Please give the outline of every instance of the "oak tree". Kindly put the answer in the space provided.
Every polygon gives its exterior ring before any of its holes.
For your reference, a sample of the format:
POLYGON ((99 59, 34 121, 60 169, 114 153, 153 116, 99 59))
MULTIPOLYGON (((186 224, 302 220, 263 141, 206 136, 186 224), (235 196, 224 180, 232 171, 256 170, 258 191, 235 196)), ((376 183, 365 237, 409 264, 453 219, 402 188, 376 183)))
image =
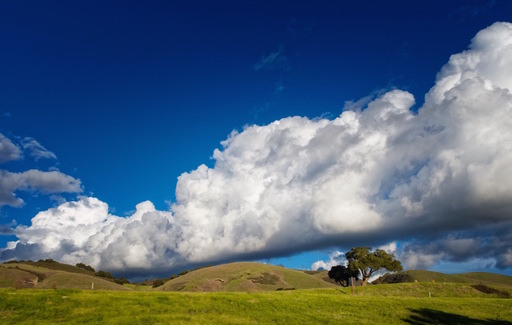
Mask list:
POLYGON ((359 271, 362 277, 362 284, 364 287, 374 272, 383 269, 394 272, 395 271, 402 271, 402 266, 400 261, 396 260, 393 254, 388 253, 382 249, 378 249, 371 253, 371 247, 356 247, 347 252, 345 256, 348 262, 348 269, 351 271, 359 271))

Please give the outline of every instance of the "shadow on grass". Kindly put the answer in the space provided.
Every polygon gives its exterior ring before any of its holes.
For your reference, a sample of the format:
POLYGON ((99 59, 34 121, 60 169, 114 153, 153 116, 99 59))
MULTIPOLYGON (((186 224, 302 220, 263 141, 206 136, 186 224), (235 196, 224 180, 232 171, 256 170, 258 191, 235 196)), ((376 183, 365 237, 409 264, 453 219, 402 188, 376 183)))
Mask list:
POLYGON ((472 318, 465 316, 429 309, 423 308, 421 309, 411 309, 412 315, 408 318, 403 320, 407 323, 416 325, 437 324, 459 324, 482 325, 489 325, 493 324, 504 325, 512 325, 512 322, 507 321, 503 320, 481 320, 472 318))

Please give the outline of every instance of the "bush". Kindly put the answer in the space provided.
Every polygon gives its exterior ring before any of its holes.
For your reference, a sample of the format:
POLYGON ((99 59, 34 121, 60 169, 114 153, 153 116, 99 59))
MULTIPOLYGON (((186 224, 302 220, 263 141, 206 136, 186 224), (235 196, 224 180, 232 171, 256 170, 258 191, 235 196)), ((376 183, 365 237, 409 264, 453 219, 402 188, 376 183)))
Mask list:
POLYGON ((111 279, 115 279, 110 272, 107 272, 100 270, 99 271, 95 273, 95 276, 107 278, 111 279))
POLYGON ((128 284, 130 283, 129 280, 128 280, 125 278, 118 278, 120 279, 115 279, 114 282, 121 285, 128 284))
POLYGON ((86 265, 83 263, 78 263, 75 265, 78 269, 79 268, 93 272, 95 272, 95 269, 90 266, 91 265, 86 265))
POLYGON ((164 284, 165 283, 163 279, 158 279, 154 281, 153 280, 153 284, 152 287, 155 288, 160 286, 164 284))
POLYGON ((41 263, 55 263, 57 262, 52 259, 41 259, 36 262, 41 263))

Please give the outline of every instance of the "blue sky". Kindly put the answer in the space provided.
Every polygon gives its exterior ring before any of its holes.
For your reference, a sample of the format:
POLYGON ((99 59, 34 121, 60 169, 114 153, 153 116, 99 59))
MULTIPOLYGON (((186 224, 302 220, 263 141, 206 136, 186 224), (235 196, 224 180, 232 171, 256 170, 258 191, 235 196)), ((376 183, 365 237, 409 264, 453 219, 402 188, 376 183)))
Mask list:
MULTIPOLYGON (((172 211, 173 217, 182 220, 220 218, 225 228, 233 209, 225 208, 220 214, 189 217, 193 200, 208 202, 212 189, 192 193, 195 185, 183 179, 183 193, 179 201, 175 192, 179 176, 186 172, 193 175, 203 163, 213 175, 223 155, 227 167, 221 175, 239 175, 228 152, 252 152, 245 141, 257 141, 244 132, 252 125, 271 128, 272 122, 294 116, 306 117, 312 123, 322 120, 333 121, 344 111, 371 111, 368 102, 377 101, 395 88, 414 96, 413 103, 401 93, 389 100, 406 100, 409 111, 416 115, 451 55, 465 51, 477 33, 499 21, 512 21, 512 4, 508 1, 218 1, 149 2, 129 1, 14 1, 0 4, 0 130, 5 148, 10 143, 19 149, 18 158, 3 159, 0 169, 11 174, 34 170, 50 173, 62 183, 57 186, 47 180, 23 185, 7 185, 8 176, 4 173, 3 191, 23 200, 23 204, 0 204, 1 248, 17 238, 9 229, 31 225, 31 219, 38 213, 84 197, 94 197, 106 204, 111 215, 127 218, 135 213, 136 205, 147 200, 152 202, 155 211, 172 211), (242 136, 231 135, 233 146, 221 144, 235 130, 242 136)), ((431 238, 392 227, 381 229, 387 236, 355 235, 357 230, 333 226, 322 213, 315 210, 320 217, 312 223, 325 237, 315 234, 310 245, 299 243, 290 246, 249 243, 239 249, 220 245, 219 250, 227 250, 225 257, 184 254, 193 241, 171 254, 166 247, 168 267, 157 265, 158 272, 208 262, 249 258, 306 268, 319 259, 327 260, 329 252, 351 248, 350 238, 365 238, 353 243, 378 246, 398 241, 398 247, 419 247, 431 238), (339 232, 323 231, 330 227, 339 232)), ((430 258, 436 260, 412 265, 455 271, 454 263, 464 269, 487 269, 511 274, 511 266, 505 263, 498 269, 491 253, 482 260, 453 253, 430 258)), ((507 252, 512 243, 506 242, 492 248, 481 243, 493 241, 488 233, 473 236, 476 225, 489 225, 478 218, 473 225, 442 227, 425 223, 425 232, 446 240, 468 240, 478 238, 484 251, 507 252)), ((272 240, 264 221, 272 215, 256 209, 249 213, 261 231, 252 233, 256 238, 272 240)), ((126 265, 135 273, 146 272, 124 260, 116 265, 105 264, 102 250, 96 250, 88 262, 114 270, 126 265)), ((32 250, 71 262, 77 256, 49 244, 53 249, 32 250)), ((245 200, 250 204, 254 193, 247 194, 232 183, 222 184, 238 189, 237 198, 224 204, 227 208, 245 200)), ((508 222, 512 215, 509 203, 506 217, 490 215, 491 222, 508 222)), ((24 244, 34 243, 34 239, 19 228, 24 244)), ((390 185, 380 195, 394 195, 398 189, 390 185)), ((284 162, 302 158, 278 155, 277 161, 284 162)), ((204 241, 210 234, 187 234, 204 241)), ((222 188, 212 175, 210 186, 222 188)), ((379 215, 385 216, 388 208, 383 205, 379 215)), ((179 241, 167 233, 169 243, 179 241)), ((30 256, 14 253, 3 257, 30 256)), ((418 165, 411 177, 425 165, 418 165)), ((380 187, 388 181, 380 177, 380 187)), ((278 144, 265 140, 268 147, 278 144)), ((282 192, 293 193, 283 186, 282 192)), ((203 211, 194 205, 193 211, 203 211)))

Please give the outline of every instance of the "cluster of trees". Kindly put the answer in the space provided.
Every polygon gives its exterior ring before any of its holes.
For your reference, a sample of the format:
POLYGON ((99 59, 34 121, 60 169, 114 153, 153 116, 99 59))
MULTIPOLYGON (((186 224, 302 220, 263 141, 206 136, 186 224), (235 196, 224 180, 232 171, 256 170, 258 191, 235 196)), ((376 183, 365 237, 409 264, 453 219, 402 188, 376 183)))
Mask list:
POLYGON ((78 269, 79 268, 93 272, 95 272, 95 269, 90 266, 91 265, 86 265, 83 263, 78 263, 75 265, 78 269))
POLYGON ((328 274, 329 278, 333 279, 341 285, 347 287, 350 283, 350 279, 353 278, 357 281, 361 275, 362 284, 363 286, 367 285, 369 278, 377 271, 383 269, 394 272, 403 270, 401 263, 395 259, 394 255, 388 253, 382 249, 378 249, 372 252, 370 247, 355 247, 345 254, 348 264, 347 266, 340 265, 332 267, 328 274))

